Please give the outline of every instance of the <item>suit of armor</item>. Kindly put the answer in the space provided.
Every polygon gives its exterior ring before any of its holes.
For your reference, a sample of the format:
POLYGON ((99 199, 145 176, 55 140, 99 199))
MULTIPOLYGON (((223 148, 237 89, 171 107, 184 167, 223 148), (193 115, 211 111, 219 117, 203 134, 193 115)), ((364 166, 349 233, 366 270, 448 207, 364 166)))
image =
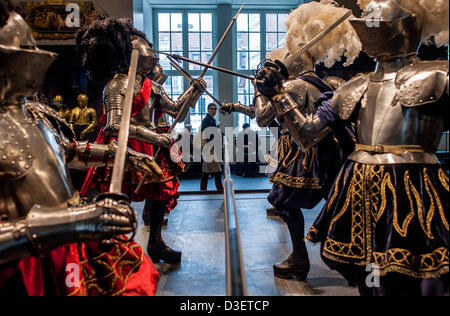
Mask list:
MULTIPOLYGON (((190 107, 194 107, 203 92, 205 88, 204 82, 196 81, 191 86, 176 102, 171 100, 164 90, 161 85, 156 82, 152 82, 152 101, 150 107, 146 106, 141 109, 131 120, 130 133, 130 137, 140 141, 168 148, 172 145, 172 139, 170 135, 164 134, 159 134, 148 127, 153 127, 151 113, 156 110, 166 113, 175 118, 179 115, 179 111, 183 108, 184 112, 180 114, 181 118, 180 121, 183 121, 187 115, 190 107), (188 106, 183 106, 187 101, 188 106)), ((108 113, 106 125, 104 129, 105 136, 117 136, 120 123, 127 84, 127 77, 123 74, 119 74, 106 84, 104 91, 104 101, 108 113)), ((156 66, 156 59, 154 55, 150 50, 149 44, 143 38, 137 37, 133 41, 133 46, 139 49, 140 53, 140 57, 135 86, 135 98, 141 90, 147 74, 156 66)))
POLYGON ((88 134, 94 130, 95 126, 97 126, 97 113, 95 109, 88 107, 88 97, 84 94, 80 94, 77 99, 78 106, 72 109, 69 122, 72 129, 75 133, 77 139, 84 139, 88 134))
POLYGON ((299 279, 305 279, 309 271, 309 263, 308 254, 304 240, 304 219, 301 209, 310 209, 314 207, 327 195, 333 180, 342 164, 344 155, 341 149, 331 136, 326 137, 321 143, 305 150, 294 141, 297 136, 293 127, 296 115, 313 116, 316 112, 315 104, 322 92, 331 92, 332 88, 323 81, 314 73, 315 63, 311 55, 307 53, 295 61, 288 58, 282 61, 267 62, 255 79, 256 92, 253 106, 249 107, 238 103, 224 105, 223 112, 240 112, 256 118, 259 126, 267 127, 276 120, 283 130, 278 136, 278 153, 276 169, 270 179, 274 184, 268 198, 269 202, 275 207, 277 213, 287 224, 290 232, 293 245, 293 253, 283 262, 274 266, 275 277, 290 278, 295 276, 299 279), (280 92, 291 101, 288 104, 281 102, 277 96, 280 92), (333 160, 326 159, 333 156, 333 160))
MULTIPOLYGON (((124 197, 109 195, 98 196, 93 202, 83 201, 73 187, 69 176, 68 167, 84 168, 112 163, 116 145, 101 145, 76 142, 70 129, 66 122, 56 111, 40 103, 24 101, 24 97, 32 95, 42 84, 47 69, 56 58, 56 54, 38 49, 31 32, 25 21, 17 13, 11 13, 7 25, 0 29, 0 57, 7 62, 0 67, 0 76, 2 83, 0 90, 0 256, 0 265, 31 256, 44 256, 57 247, 76 242, 109 240, 117 240, 116 235, 132 233, 136 230, 136 215, 124 197)), ((161 172, 150 157, 129 151, 129 163, 141 171, 146 169, 161 172)), ((66 249, 60 251, 60 260, 64 260, 66 249)), ((39 273, 31 268, 26 273, 39 273)))
MULTIPOLYGON (((378 65, 374 73, 359 76, 339 88, 331 102, 326 101, 319 107, 317 115, 311 116, 296 113, 294 132, 299 145, 308 148, 320 141, 333 129, 347 122, 356 123, 357 135, 356 150, 350 155, 332 189, 327 204, 308 234, 308 240, 323 242, 322 257, 330 267, 337 270, 352 283, 359 286, 362 294, 391 295, 398 294, 397 290, 413 295, 430 294, 426 289, 433 289, 434 294, 448 292, 448 282, 444 281, 449 268, 448 253, 448 209, 448 176, 441 168, 434 154, 443 132, 448 130, 448 61, 422 61, 415 57, 421 36, 421 26, 416 16, 391 0, 377 0, 370 3, 365 13, 368 17, 375 10, 380 13, 380 28, 370 28, 366 18, 351 21, 358 34, 367 53, 377 59, 378 65), (368 275, 360 267, 375 263, 381 276, 381 286, 376 289, 368 289, 364 282, 368 275), (426 262, 426 257, 435 257, 434 262, 426 262)), ((291 98, 283 93, 279 98, 284 105, 291 104, 291 98)))
POLYGON ((64 106, 63 102, 64 102, 63 96, 59 95, 57 95, 53 100, 53 104, 56 108, 60 116, 66 120, 66 122, 70 122, 70 118, 71 112, 70 108, 64 106))
MULTIPOLYGON (((150 44, 142 36, 132 36, 130 40, 134 48, 140 51, 134 91, 134 97, 129 137, 130 137, 129 146, 137 151, 147 154, 153 155, 158 152, 157 160, 163 171, 163 176, 158 179, 147 178, 143 180, 143 174, 130 174, 125 187, 125 193, 134 201, 146 200, 143 217, 145 222, 151 225, 148 249, 148 253, 155 262, 163 259, 167 262, 176 263, 181 260, 181 253, 173 251, 162 240, 161 231, 165 213, 175 207, 177 202, 179 182, 176 175, 184 169, 182 163, 172 161, 171 154, 171 149, 173 142, 171 135, 167 134, 168 130, 167 124, 160 124, 161 117, 166 113, 174 118, 179 118, 179 122, 183 121, 188 113, 190 108, 194 106, 206 88, 206 84, 202 79, 194 80, 186 92, 176 101, 172 101, 161 86, 167 78, 163 73, 157 59, 151 50, 150 44), (141 192, 136 192, 138 184, 143 181, 141 192)), ((99 134, 96 142, 103 143, 110 139, 118 136, 127 85, 127 75, 117 73, 106 83, 103 95, 107 113, 105 126, 99 134)), ((109 185, 110 172, 104 168, 97 168, 90 171, 81 194, 86 195, 91 191, 104 191, 109 185)))

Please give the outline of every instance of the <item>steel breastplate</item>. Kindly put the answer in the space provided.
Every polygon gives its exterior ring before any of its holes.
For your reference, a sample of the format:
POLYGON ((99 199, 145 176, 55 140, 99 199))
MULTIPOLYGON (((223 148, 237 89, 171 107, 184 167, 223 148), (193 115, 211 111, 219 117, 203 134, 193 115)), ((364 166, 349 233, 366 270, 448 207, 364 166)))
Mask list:
POLYGON ((395 80, 389 80, 380 82, 371 81, 361 103, 361 107, 358 113, 356 125, 358 144, 373 146, 380 145, 419 145, 424 149, 424 153, 410 153, 406 152, 400 156, 387 153, 381 154, 373 154, 362 151, 352 154, 350 158, 363 163, 438 163, 434 155, 445 127, 445 122, 438 110, 440 104, 429 104, 425 106, 411 107, 404 107, 398 99, 398 89, 395 84, 395 80))
MULTIPOLYGON (((15 175, 11 173, 0 180, 0 213, 2 217, 12 219, 25 216, 34 204, 51 207, 67 205, 67 201, 71 199, 75 193, 66 167, 64 150, 57 137, 49 127, 41 121, 35 122, 27 119, 23 113, 17 112, 10 116, 12 127, 16 123, 21 126, 20 132, 15 132, 13 142, 15 146, 16 154, 12 156, 23 165, 20 171, 14 170, 15 175)), ((8 165, 2 164, 0 168, 4 171, 13 170, 11 160, 8 165)))

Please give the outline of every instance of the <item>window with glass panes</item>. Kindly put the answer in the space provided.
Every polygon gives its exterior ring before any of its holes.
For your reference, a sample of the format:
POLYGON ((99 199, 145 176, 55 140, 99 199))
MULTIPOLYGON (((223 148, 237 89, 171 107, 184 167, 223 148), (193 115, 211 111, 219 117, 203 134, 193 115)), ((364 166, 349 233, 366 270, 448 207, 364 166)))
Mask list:
MULTIPOLYGON (((154 36, 157 49, 166 52, 182 55, 198 61, 208 62, 213 52, 215 35, 213 26, 214 22, 213 12, 198 12, 191 10, 170 10, 170 12, 160 10, 155 12, 156 26, 154 30, 154 36)), ((171 65, 167 57, 160 55, 160 62, 163 67, 165 72, 169 77, 164 86, 165 90, 174 101, 189 87, 189 82, 182 77, 171 65)), ((179 131, 183 129, 185 123, 192 125, 193 131, 199 131, 202 120, 207 112, 207 105, 213 101, 208 95, 203 94, 184 122, 177 125, 176 130, 179 131)), ((184 62, 179 64, 195 79, 202 73, 202 68, 198 66, 184 62)), ((208 86, 208 91, 214 94, 215 76, 214 71, 208 71, 204 78, 208 86)))
MULTIPOLYGON (((267 53, 275 49, 283 47, 286 35, 286 27, 285 23, 288 17, 288 11, 281 11, 277 12, 271 11, 250 11, 239 14, 237 25, 236 48, 236 70, 242 73, 252 76, 262 60, 266 58, 267 53)), ((237 99, 243 104, 248 105, 252 104, 254 95, 254 88, 250 81, 242 78, 237 78, 237 99)), ((241 128, 244 123, 250 123, 252 129, 257 131, 261 130, 258 126, 255 120, 251 120, 248 116, 241 114, 237 114, 237 123, 235 126, 241 128)))

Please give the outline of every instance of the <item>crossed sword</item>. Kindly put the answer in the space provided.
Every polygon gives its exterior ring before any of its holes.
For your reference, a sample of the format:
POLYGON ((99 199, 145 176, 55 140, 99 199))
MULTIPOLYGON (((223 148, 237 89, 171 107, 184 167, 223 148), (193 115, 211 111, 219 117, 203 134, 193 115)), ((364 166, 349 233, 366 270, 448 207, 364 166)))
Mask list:
MULTIPOLYGON (((128 77, 128 84, 125 97, 124 109, 121 120, 118 141, 118 148, 116 152, 110 189, 110 193, 121 194, 128 143, 130 122, 133 97, 139 53, 137 49, 133 49, 131 59, 128 77)), ((255 78, 211 65, 224 41, 235 23, 245 4, 244 3, 231 21, 213 53, 208 63, 206 64, 188 59, 182 56, 175 55, 154 50, 154 52, 167 55, 172 66, 184 76, 189 81, 194 80, 191 76, 175 62, 175 59, 187 61, 191 63, 198 64, 205 67, 202 72, 199 78, 202 79, 209 68, 227 73, 253 81, 255 78)), ((318 35, 311 41, 294 54, 292 57, 300 55, 316 44, 327 35, 350 17, 352 11, 348 11, 347 13, 333 24, 318 35)), ((175 120, 169 131, 170 134, 181 119, 181 115, 189 104, 185 102, 175 120)), ((148 175, 144 175, 135 192, 138 195, 148 175)), ((220 101, 215 98, 212 94, 207 91, 206 92, 218 105, 222 105, 220 101)), ((156 160, 159 154, 161 148, 159 148, 154 158, 156 160)))

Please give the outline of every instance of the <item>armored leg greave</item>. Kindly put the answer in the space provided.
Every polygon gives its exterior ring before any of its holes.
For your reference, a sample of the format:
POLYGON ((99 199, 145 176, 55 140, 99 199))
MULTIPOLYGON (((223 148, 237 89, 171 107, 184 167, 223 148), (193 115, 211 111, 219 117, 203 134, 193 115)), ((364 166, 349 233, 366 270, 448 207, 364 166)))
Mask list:
POLYGON ((168 206, 166 202, 160 201, 146 201, 146 205, 144 209, 145 214, 148 214, 147 217, 150 227, 150 232, 148 244, 147 248, 148 254, 154 262, 158 262, 162 260, 167 263, 179 263, 181 260, 181 253, 173 250, 167 246, 162 238, 161 232, 164 220, 164 216, 168 206))
POLYGON ((274 273, 276 277, 288 279, 295 277, 300 281, 305 280, 310 268, 310 264, 304 238, 304 218, 301 210, 290 211, 284 210, 277 210, 281 217, 287 224, 291 238, 293 249, 293 251, 289 257, 281 263, 274 266, 274 273))

